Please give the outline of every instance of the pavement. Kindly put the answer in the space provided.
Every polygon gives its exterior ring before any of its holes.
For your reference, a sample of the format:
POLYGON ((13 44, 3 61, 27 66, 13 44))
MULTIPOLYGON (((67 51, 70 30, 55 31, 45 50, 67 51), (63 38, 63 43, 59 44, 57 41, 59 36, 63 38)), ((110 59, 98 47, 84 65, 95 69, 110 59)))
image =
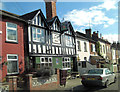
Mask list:
POLYGON ((71 79, 66 81, 66 83, 65 88, 63 84, 63 86, 59 86, 61 87, 56 90, 70 90, 77 86, 82 85, 81 80, 81 78, 74 78, 76 79, 71 79))

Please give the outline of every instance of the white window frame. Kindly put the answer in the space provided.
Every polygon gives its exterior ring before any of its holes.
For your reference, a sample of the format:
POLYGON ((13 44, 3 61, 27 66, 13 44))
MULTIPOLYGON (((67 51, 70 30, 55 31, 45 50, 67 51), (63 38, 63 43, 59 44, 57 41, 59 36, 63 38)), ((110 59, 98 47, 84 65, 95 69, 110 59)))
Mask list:
POLYGON ((64 58, 64 61, 62 61, 62 68, 67 69, 71 69, 71 64, 71 59, 68 57, 62 57, 64 58), (67 60, 66 62, 65 60, 66 58, 67 60), (68 65, 68 62, 70 64, 70 65, 68 65), (66 63, 67 65, 67 66, 66 68, 66 63), (63 65, 64 63, 64 67, 63 65), (70 66, 69 68, 68 66, 69 66, 70 66), (68 60, 69 58, 69 61, 68 60))
MULTIPOLYGON (((8 75, 13 74, 18 74, 19 72, 19 65, 18 61, 19 63, 18 59, 18 55, 16 54, 7 54, 7 62, 9 62, 16 61, 17 63, 17 72, 12 73, 8 73, 8 70, 7 73, 8 75), (8 56, 17 56, 17 59, 8 59, 8 56)), ((8 66, 7 67, 8 69, 8 66)))
POLYGON ((46 63, 48 63, 48 67, 50 67, 49 63, 50 64, 52 64, 53 67, 53 64, 52 57, 44 57, 40 57, 40 64, 44 64, 44 67, 46 63), (48 59, 48 62, 45 62, 45 58, 47 58, 48 59), (44 59, 44 62, 42 62, 42 58, 44 59), (51 62, 49 60, 51 58, 51 62))
POLYGON ((32 37, 34 42, 36 42, 45 43, 45 29, 36 28, 37 27, 32 27, 32 37), (36 38, 37 38, 37 34, 42 35, 42 34, 41 30, 42 32, 44 29, 44 42, 38 41, 40 40, 35 40, 34 37, 33 28, 35 28, 36 34, 36 38), (39 34, 37 30, 40 29, 40 32, 39 34))
POLYGON ((13 42, 17 42, 18 40, 17 29, 18 31, 17 27, 17 24, 9 22, 6 22, 6 41, 13 42), (16 40, 11 40, 7 38, 7 31, 8 29, 16 31, 16 40), (8 27, 7 24, 10 23, 16 25, 16 28, 8 27))

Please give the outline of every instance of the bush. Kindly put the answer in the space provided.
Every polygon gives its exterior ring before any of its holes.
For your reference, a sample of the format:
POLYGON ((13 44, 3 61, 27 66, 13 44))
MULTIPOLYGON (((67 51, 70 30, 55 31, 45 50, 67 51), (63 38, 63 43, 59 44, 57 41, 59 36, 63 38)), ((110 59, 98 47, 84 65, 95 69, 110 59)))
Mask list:
POLYGON ((40 68, 39 70, 36 70, 37 74, 35 75, 38 77, 50 77, 52 73, 52 69, 49 67, 42 67, 44 68, 40 68))

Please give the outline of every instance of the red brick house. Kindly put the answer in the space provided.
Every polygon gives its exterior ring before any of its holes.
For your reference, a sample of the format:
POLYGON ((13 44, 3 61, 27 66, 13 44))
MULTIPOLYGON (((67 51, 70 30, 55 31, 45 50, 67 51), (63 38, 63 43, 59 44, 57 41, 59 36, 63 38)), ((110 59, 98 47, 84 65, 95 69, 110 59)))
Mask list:
POLYGON ((3 75, 0 75, 0 81, 2 78, 3 80, 6 75, 15 75, 22 74, 24 71, 24 37, 23 33, 24 29, 24 25, 25 21, 19 18, 19 16, 2 10, 0 10, 0 15, 3 17, 0 17, 0 23, 2 27, 0 30, 0 53, 1 51, 0 55, 1 59, 0 60, 0 73, 3 75))

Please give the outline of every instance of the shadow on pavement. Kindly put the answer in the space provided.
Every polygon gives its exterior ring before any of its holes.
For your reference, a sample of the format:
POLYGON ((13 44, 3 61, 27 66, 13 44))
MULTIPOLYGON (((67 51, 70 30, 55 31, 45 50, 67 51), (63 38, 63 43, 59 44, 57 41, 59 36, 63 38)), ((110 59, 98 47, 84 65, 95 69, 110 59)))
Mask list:
POLYGON ((85 87, 82 85, 80 85, 75 87, 74 86, 73 91, 77 92, 75 91, 86 92, 92 92, 97 91, 103 89, 103 87, 93 86, 85 87))

